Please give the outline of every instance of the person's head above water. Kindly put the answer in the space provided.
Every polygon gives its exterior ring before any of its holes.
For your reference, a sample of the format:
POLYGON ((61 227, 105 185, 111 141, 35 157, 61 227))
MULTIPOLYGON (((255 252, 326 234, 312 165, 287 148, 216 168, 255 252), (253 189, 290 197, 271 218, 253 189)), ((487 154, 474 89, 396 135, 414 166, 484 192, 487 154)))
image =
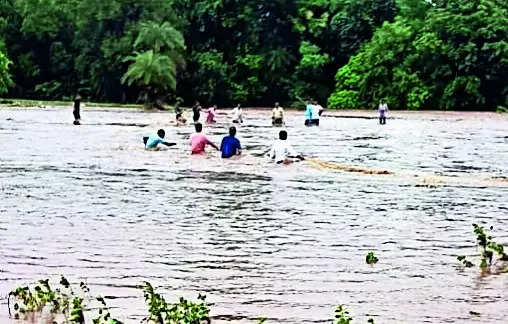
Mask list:
POLYGON ((200 123, 196 123, 195 126, 195 130, 198 134, 199 133, 202 131, 202 124, 200 123))
POLYGON ((232 138, 233 137, 236 135, 236 127, 233 126, 229 128, 229 134, 232 138))
POLYGON ((279 132, 279 139, 282 140, 287 140, 287 137, 288 135, 286 131, 283 130, 279 132))
POLYGON ((160 138, 164 138, 165 136, 165 131, 163 129, 159 129, 157 132, 157 134, 160 138))
POLYGON ((276 102, 275 105, 275 107, 279 107, 279 102, 276 102))

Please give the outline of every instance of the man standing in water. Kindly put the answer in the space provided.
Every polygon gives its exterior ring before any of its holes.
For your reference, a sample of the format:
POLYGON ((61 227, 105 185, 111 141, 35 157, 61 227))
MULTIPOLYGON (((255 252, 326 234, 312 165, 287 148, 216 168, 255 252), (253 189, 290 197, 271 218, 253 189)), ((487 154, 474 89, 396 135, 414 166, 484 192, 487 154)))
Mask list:
POLYGON ((272 125, 275 126, 282 126, 284 123, 284 111, 282 107, 280 107, 278 102, 275 103, 275 107, 272 111, 272 125))
POLYGON ((224 137, 222 141, 221 146, 222 158, 229 158, 235 155, 240 155, 241 153, 241 147, 240 142, 236 137, 235 139, 236 131, 236 127, 232 126, 234 127, 230 127, 229 132, 229 136, 224 137))
POLYGON ((378 109, 379 115, 379 123, 382 125, 386 124, 386 115, 388 112, 388 107, 386 103, 382 100, 379 105, 378 109))
POLYGON ((323 110, 324 110, 322 106, 318 105, 317 101, 312 100, 314 101, 309 102, 307 106, 305 114, 306 118, 305 123, 306 126, 311 126, 316 125, 314 126, 319 126, 320 119, 320 115, 321 115, 323 110))
POLYGON ((80 118, 81 120, 80 113, 81 97, 79 93, 78 93, 74 100, 73 107, 74 122, 72 123, 75 125, 80 125, 80 118))
POLYGON ((176 120, 176 125, 185 124, 186 122, 185 118, 183 118, 183 110, 180 105, 181 104, 180 100, 177 100, 175 104, 174 109, 176 120))
POLYGON ((195 129, 196 133, 195 133, 190 137, 191 153, 192 154, 200 154, 205 153, 205 149, 206 145, 210 145, 216 149, 216 151, 220 149, 211 141, 205 136, 202 133, 202 124, 200 123, 196 123, 195 125, 195 129))
POLYGON ((200 112, 202 108, 201 107, 199 102, 196 102, 194 106, 192 107, 193 115, 193 119, 194 123, 197 123, 199 121, 200 117, 200 112))
POLYGON ((269 158, 274 159, 277 164, 289 164, 295 161, 290 158, 296 158, 300 160, 304 160, 304 157, 296 152, 291 145, 287 140, 288 135, 286 131, 283 130, 279 132, 279 139, 274 143, 270 152, 269 153, 269 158))
POLYGON ((239 104, 233 109, 232 114, 232 122, 235 123, 243 123, 243 119, 241 105, 239 104))

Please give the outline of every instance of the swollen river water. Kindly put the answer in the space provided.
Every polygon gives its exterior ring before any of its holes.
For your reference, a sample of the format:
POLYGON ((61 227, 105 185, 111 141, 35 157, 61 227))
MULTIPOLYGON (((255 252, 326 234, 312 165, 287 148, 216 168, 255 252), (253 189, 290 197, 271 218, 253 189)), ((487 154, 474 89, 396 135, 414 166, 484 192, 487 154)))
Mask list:
MULTIPOLYGON (((264 156, 280 129, 270 127, 269 111, 245 110, 246 124, 238 127, 238 135, 245 149, 243 158, 224 162, 211 149, 206 156, 189 156, 188 140, 192 126, 174 127, 174 114, 115 109, 87 109, 82 113, 83 125, 73 127, 71 109, 4 109, 0 113, 0 323, 9 323, 6 296, 15 287, 45 278, 57 279, 63 274, 72 282, 86 281, 92 293, 105 296, 114 316, 128 323, 139 323, 147 311, 141 290, 135 286, 149 280, 171 302, 181 295, 194 300, 200 292, 212 303, 212 322, 254 323, 257 317, 268 317, 268 323, 330 323, 335 305, 345 304, 358 324, 371 317, 378 323, 508 323, 508 274, 482 275, 477 269, 463 268, 455 258, 462 254, 479 263, 472 223, 493 225, 496 241, 508 245, 508 115, 485 113, 396 113, 381 127, 375 119, 341 118, 340 113, 326 113, 320 127, 305 128, 302 112, 289 112, 286 121, 290 140, 298 152, 329 164, 300 163, 284 167, 267 162, 264 156), (159 128, 165 128, 167 141, 179 143, 165 152, 144 152, 141 136, 155 132, 159 128), (388 170, 393 174, 381 175, 346 171, 326 166, 334 163, 375 170, 388 170), (373 250, 381 261, 373 266, 365 265, 365 255, 373 250), (472 310, 481 316, 469 315, 472 310)), ((223 113, 218 124, 204 129, 217 144, 230 126, 223 113)), ((368 113, 353 113, 360 118, 368 113)))

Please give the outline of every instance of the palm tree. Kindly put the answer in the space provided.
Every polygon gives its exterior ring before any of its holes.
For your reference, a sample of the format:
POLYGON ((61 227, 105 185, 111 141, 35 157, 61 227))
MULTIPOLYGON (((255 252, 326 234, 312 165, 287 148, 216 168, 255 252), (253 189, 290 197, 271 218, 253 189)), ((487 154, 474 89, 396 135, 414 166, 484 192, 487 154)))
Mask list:
POLYGON ((184 39, 182 33, 177 30, 168 22, 160 24, 153 22, 145 22, 140 24, 140 31, 134 45, 135 48, 144 47, 142 48, 150 47, 156 52, 175 52, 182 53, 185 49, 184 39))
POLYGON ((138 36, 134 44, 134 48, 141 49, 141 52, 135 52, 135 56, 130 56, 124 59, 124 62, 132 62, 127 71, 123 76, 121 82, 130 85, 135 84, 143 89, 146 94, 145 99, 145 104, 149 105, 164 96, 163 94, 167 91, 176 89, 177 75, 177 69, 184 66, 185 62, 183 56, 185 49, 184 39, 181 33, 171 26, 169 22, 165 22, 161 24, 154 22, 144 22, 141 26, 138 36))
POLYGON ((135 84, 143 88, 147 95, 145 98, 145 104, 150 105, 158 100, 162 92, 176 89, 176 77, 177 63, 169 56, 154 52, 153 50, 148 50, 148 51, 132 56, 127 57, 124 61, 132 61, 132 62, 127 71, 123 76, 121 82, 130 85, 135 84))

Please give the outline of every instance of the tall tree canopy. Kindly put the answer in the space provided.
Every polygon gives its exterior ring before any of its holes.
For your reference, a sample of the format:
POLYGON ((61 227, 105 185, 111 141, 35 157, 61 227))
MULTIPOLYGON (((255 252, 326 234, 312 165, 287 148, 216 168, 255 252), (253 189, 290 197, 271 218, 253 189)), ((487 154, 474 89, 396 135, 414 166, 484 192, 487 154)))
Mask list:
POLYGON ((11 97, 54 99, 70 98, 79 90, 92 100, 124 102, 163 99, 170 101, 179 96, 189 103, 197 99, 207 104, 231 105, 238 103, 253 105, 270 105, 277 101, 290 105, 299 105, 308 98, 314 98, 335 108, 368 108, 384 98, 392 108, 410 109, 431 108, 495 109, 498 105, 507 106, 507 1, 497 0, 275 0, 271 1, 235 0, 0 0, 0 29, 5 45, 0 47, 0 75, 5 81, 4 92, 12 84, 7 95, 11 97))
POLYGON ((508 85, 506 81, 508 68, 508 2, 495 0, 479 0, 471 1, 451 0, 432 3, 413 0, 405 2, 401 13, 393 23, 385 23, 374 35, 371 41, 364 45, 358 54, 350 58, 349 63, 338 70, 336 75, 337 87, 329 99, 329 106, 339 108, 348 108, 369 107, 384 99, 391 107, 403 109, 440 108, 488 109, 501 105, 508 105, 508 85))

